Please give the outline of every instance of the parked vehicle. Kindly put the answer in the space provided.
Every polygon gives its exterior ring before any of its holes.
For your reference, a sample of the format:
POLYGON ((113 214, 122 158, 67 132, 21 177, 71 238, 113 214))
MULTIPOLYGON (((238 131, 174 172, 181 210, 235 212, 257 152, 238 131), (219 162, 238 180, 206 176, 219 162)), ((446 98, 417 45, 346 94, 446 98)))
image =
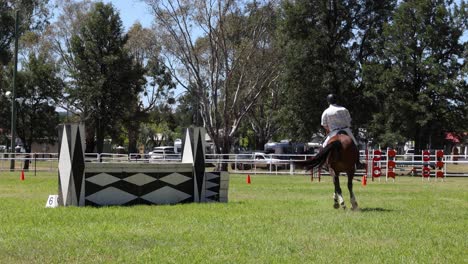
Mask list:
POLYGON ((151 160, 152 159, 165 160, 169 160, 180 159, 180 155, 175 153, 174 150, 174 146, 159 146, 161 147, 156 147, 150 152, 148 154, 151 160))
POLYGON ((287 168, 288 164, 287 161, 272 157, 273 156, 260 152, 256 152, 249 154, 241 154, 236 157, 236 161, 230 166, 234 169, 235 168, 238 170, 248 170, 254 168, 261 168, 274 170, 283 168, 287 168))
POLYGON ((177 153, 181 153, 182 151, 182 139, 175 139, 174 144, 174 152, 177 153))
POLYGON ((276 168, 285 167, 285 163, 282 159, 274 158, 270 155, 268 155, 264 153, 257 152, 255 153, 254 154, 255 166, 258 168, 263 168, 270 169, 271 166, 275 166, 271 169, 276 168))
POLYGON ((249 154, 245 153, 247 154, 240 154, 235 157, 235 162, 231 164, 231 168, 233 169, 240 170, 250 170, 253 166, 252 158, 252 154, 251 153, 249 154))

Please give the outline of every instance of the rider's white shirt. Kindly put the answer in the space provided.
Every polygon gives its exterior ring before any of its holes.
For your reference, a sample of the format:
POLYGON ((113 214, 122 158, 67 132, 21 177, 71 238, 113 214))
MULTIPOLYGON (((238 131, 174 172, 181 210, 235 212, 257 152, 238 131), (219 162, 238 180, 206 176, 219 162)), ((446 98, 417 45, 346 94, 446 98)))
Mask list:
POLYGON ((325 147, 327 144, 330 138, 337 134, 341 129, 347 132, 357 146, 357 142, 354 137, 350 128, 351 124, 351 118, 349 112, 345 107, 339 106, 335 104, 331 104, 323 113, 321 119, 321 125, 328 127, 330 131, 322 146, 325 147))
POLYGON ((327 126, 331 132, 335 130, 340 129, 349 128, 351 124, 351 118, 349 112, 345 107, 339 106, 335 104, 331 104, 322 114, 321 121, 321 125, 323 126, 327 126))

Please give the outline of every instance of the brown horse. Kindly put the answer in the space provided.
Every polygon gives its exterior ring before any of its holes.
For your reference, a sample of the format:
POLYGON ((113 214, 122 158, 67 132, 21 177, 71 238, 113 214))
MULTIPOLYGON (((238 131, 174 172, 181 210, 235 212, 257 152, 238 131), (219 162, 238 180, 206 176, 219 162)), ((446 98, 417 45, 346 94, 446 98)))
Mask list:
POLYGON ((311 170, 316 167, 320 167, 327 164, 331 177, 332 175, 335 189, 334 196, 334 208, 340 208, 340 204, 343 209, 346 209, 339 181, 339 176, 341 172, 345 172, 348 177, 348 187, 350 195, 352 210, 358 210, 358 205, 353 190, 353 179, 355 172, 356 166, 359 162, 359 153, 357 148, 352 139, 348 135, 343 132, 336 135, 331 138, 328 143, 313 159, 307 160, 301 163, 306 166, 307 170, 311 170))

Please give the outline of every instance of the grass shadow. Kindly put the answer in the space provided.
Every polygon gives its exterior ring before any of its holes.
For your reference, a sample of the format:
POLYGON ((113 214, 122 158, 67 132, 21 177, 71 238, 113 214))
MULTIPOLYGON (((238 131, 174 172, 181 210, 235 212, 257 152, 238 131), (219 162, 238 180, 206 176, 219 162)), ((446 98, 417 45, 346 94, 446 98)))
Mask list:
POLYGON ((378 207, 376 208, 360 208, 360 212, 391 212, 395 210, 386 209, 378 207))

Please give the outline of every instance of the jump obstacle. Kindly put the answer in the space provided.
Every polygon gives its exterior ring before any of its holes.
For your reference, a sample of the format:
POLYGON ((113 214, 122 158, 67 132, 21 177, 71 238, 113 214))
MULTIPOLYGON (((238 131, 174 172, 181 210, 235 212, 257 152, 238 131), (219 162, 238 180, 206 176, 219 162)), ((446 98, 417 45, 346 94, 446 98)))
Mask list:
POLYGON ((85 146, 85 135, 84 124, 66 124, 59 126, 59 143, 58 186, 59 191, 58 200, 58 206, 97 206, 120 205, 153 204, 169 204, 199 202, 228 202, 228 194, 229 174, 225 172, 205 172, 205 128, 186 128, 182 148, 182 157, 181 162, 139 163, 122 162, 118 163, 97 163, 85 162, 84 150, 85 146))
MULTIPOLYGON (((436 181, 440 178, 443 182, 446 175, 446 169, 445 158, 443 150, 436 150, 435 155, 431 155, 429 150, 422 150, 422 162, 416 166, 415 161, 410 161, 410 166, 413 166, 411 171, 415 176, 420 168, 422 180, 427 179, 429 182, 431 175, 431 166, 434 167, 434 177, 436 181)), ((372 181, 377 178, 379 181, 382 174, 383 167, 385 167, 385 172, 386 182, 391 177, 395 182, 396 174, 395 169, 397 164, 396 157, 396 151, 392 149, 388 149, 386 154, 386 158, 384 162, 383 161, 382 151, 378 149, 372 151, 372 156, 370 159, 366 154, 369 167, 371 168, 366 170, 371 172, 372 181)), ((408 162, 403 161, 404 164, 408 162)))

